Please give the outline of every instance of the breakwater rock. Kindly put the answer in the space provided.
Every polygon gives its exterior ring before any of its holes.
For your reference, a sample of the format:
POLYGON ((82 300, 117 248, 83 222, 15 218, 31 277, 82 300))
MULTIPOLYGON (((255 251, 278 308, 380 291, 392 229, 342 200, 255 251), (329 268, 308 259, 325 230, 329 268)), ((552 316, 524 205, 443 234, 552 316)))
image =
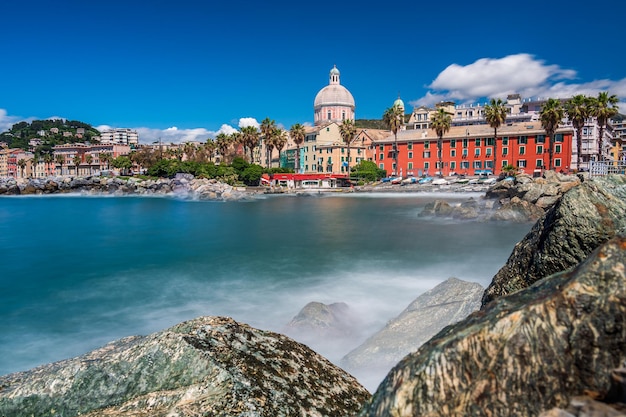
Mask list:
POLYGON ((451 205, 445 201, 439 200, 428 204, 420 214, 420 216, 435 216, 450 217, 458 219, 474 219, 486 221, 492 220, 520 222, 535 222, 540 218, 569 190, 581 184, 581 178, 575 175, 565 175, 550 171, 546 171, 543 177, 535 178, 525 174, 521 174, 512 179, 499 181, 487 189, 483 198, 479 199, 471 199, 459 205, 451 205))
POLYGON ((414 353, 407 356, 390 372, 372 398, 359 413, 361 417, 390 416, 535 416, 554 407, 566 408, 573 397, 588 391, 606 395, 611 391, 610 373, 613 369, 621 367, 626 357, 626 235, 620 234, 599 247, 575 268, 547 277, 531 286, 508 296, 497 298, 485 308, 457 324, 443 330, 414 353))
POLYGON ((432 289, 420 295, 398 316, 387 323, 385 327, 374 334, 363 343, 343 357, 340 362, 341 367, 362 381, 371 380, 378 384, 393 366, 408 354, 417 351, 419 347, 445 327, 464 319, 473 312, 480 308, 480 302, 484 289, 480 284, 463 281, 456 278, 449 278, 432 289))
POLYGON ((133 177, 125 179, 117 177, 51 177, 43 179, 31 179, 19 182, 11 178, 0 179, 0 195, 32 195, 43 194, 76 193, 91 195, 169 195, 184 198, 202 200, 239 200, 252 198, 254 194, 231 186, 213 179, 203 179, 185 175, 181 175, 172 179, 165 178, 155 179, 142 179, 133 177))
POLYGON ((626 230, 626 176, 615 175, 585 181, 578 186, 572 187, 558 200, 532 228, 528 234, 515 247, 506 263, 494 276, 483 297, 483 306, 496 298, 527 287, 540 279, 575 266, 589 255, 594 249, 614 236, 621 230, 626 230))
POLYGON ((305 346, 279 334, 255 329, 228 318, 202 317, 145 337, 131 337, 119 340, 80 357, 47 365, 28 371, 0 377, 0 415, 5 416, 142 416, 162 417, 169 416, 334 416, 353 415, 370 395, 356 380, 305 346))

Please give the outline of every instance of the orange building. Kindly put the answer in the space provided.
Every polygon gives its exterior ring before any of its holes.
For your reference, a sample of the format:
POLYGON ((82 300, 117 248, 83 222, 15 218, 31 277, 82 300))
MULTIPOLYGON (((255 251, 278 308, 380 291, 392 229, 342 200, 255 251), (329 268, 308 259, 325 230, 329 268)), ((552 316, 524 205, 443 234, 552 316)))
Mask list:
MULTIPOLYGON (((487 125, 452 126, 443 138, 441 161, 443 165, 440 170, 437 145, 438 137, 434 129, 401 130, 397 132, 398 167, 395 166, 393 146, 396 139, 392 135, 374 143, 375 152, 374 159, 379 168, 386 170, 389 175, 408 176, 434 175, 440 172, 445 176, 457 174, 475 175, 487 170, 497 175, 503 166, 512 165, 522 172, 531 173, 537 170, 549 169, 549 139, 539 121, 518 123, 509 123, 498 128, 497 146, 494 146, 494 129, 487 125), (494 170, 494 153, 496 158, 496 166, 494 170)), ((553 160, 553 168, 558 171, 569 171, 571 167, 573 129, 570 125, 558 128, 555 137, 553 160)))

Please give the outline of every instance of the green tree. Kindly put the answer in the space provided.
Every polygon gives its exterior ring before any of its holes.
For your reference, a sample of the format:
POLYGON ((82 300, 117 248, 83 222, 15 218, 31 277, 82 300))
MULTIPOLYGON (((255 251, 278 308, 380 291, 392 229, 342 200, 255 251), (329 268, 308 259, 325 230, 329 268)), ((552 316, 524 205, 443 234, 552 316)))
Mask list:
POLYGON ((393 152, 394 164, 394 170, 393 174, 396 175, 399 168, 398 165, 398 161, 399 153, 397 141, 397 133, 400 129, 403 123, 404 115, 402 109, 399 105, 394 105, 386 110, 383 115, 383 121, 385 125, 389 129, 393 132, 394 136, 393 152))
POLYGON ((250 163, 254 163, 254 148, 258 147, 260 134, 259 130, 254 126, 245 126, 241 128, 242 140, 243 144, 248 150, 250 154, 250 163))
POLYGON ((271 157, 271 152, 273 149, 273 143, 272 143, 276 127, 274 120, 269 119, 267 116, 261 123, 260 127, 260 131, 266 148, 266 166, 269 168, 271 157))
POLYGON ((443 145, 443 138, 444 134, 450 130, 451 122, 452 121, 451 116, 443 107, 439 107, 435 113, 432 118, 431 124, 431 128, 434 129, 437 134, 438 138, 437 145, 439 172, 439 176, 443 178, 443 165, 442 161, 443 145))
POLYGON ((295 123, 297 124, 292 125, 290 131, 290 135, 293 141, 296 145, 296 153, 295 164, 294 168, 296 173, 300 173, 300 154, 299 156, 300 145, 304 142, 305 136, 305 130, 304 126, 299 123, 295 123))
POLYGON ((564 116, 564 111, 560 101, 556 99, 550 98, 544 103, 540 112, 540 119, 542 126, 546 132, 546 133, 549 138, 549 145, 548 149, 549 155, 549 170, 553 169, 554 138, 556 131, 564 116))
POLYGON ((599 127, 598 146, 597 161, 601 161, 602 157, 603 134, 609 120, 617 114, 619 109, 617 105, 619 101, 615 95, 611 95, 607 92, 600 92, 597 98, 594 98, 591 102, 591 115, 596 117, 599 127))
POLYGON ((85 157, 85 161, 88 165, 89 169, 89 176, 93 175, 92 174, 92 167, 91 165, 93 161, 93 156, 89 154, 88 153, 85 157))
POLYGON ((64 155, 60 154, 56 154, 55 156, 55 160, 56 162, 59 166, 59 170, 58 175, 63 175, 63 164, 65 163, 65 159, 64 155))
POLYGON ((24 178, 24 171, 27 164, 26 160, 24 159, 19 159, 17 162, 17 164, 21 171, 21 178, 24 178))
POLYGON ((40 160, 41 160, 39 155, 36 153, 35 153, 31 161, 32 165, 33 177, 36 178, 37 178, 37 166, 40 160))
POLYGON ((284 148, 288 140, 286 131, 282 129, 279 129, 279 131, 275 137, 274 140, 274 145, 278 152, 279 166, 280 168, 280 161, 282 149, 284 148))
POLYGON ((220 162, 224 162, 229 148, 231 144, 231 137, 224 133, 217 133, 215 140, 217 150, 220 156, 220 162))
POLYGON ((565 103, 565 111, 576 132, 577 155, 576 168, 579 172, 581 163, 582 149, 582 135, 583 129, 590 114, 590 101, 585 95, 575 95, 565 103))
POLYGON ((114 168, 119 169, 121 174, 123 175, 128 173, 132 166, 132 162, 129 156, 117 156, 119 157, 113 159, 111 163, 111 164, 114 168))
POLYGON ((352 176, 356 176, 359 180, 362 179, 368 182, 376 181, 386 176, 386 171, 379 168, 373 161, 362 160, 351 169, 352 176))
POLYGON ((77 156, 76 154, 72 160, 72 161, 75 167, 75 176, 78 176, 78 169, 82 161, 82 160, 81 156, 77 154, 77 156))
POLYGON ((491 98, 490 104, 485 105, 485 118, 487 122, 494 130, 494 135, 493 142, 494 146, 493 151, 493 172, 496 173, 497 165, 497 129, 505 122, 508 113, 505 100, 491 98))
POLYGON ((204 149, 208 158, 208 161, 211 162, 213 161, 213 157, 215 152, 217 148, 216 142, 209 138, 204 145, 204 149))
POLYGON ((51 171, 50 168, 50 164, 52 163, 54 159, 52 154, 48 153, 47 153, 43 156, 46 167, 46 176, 50 176, 49 175, 51 171))
POLYGON ((348 119, 343 121, 339 127, 341 136, 343 141, 347 146, 347 171, 350 172, 350 165, 351 159, 350 154, 351 144, 354 139, 356 135, 356 128, 353 120, 348 119))

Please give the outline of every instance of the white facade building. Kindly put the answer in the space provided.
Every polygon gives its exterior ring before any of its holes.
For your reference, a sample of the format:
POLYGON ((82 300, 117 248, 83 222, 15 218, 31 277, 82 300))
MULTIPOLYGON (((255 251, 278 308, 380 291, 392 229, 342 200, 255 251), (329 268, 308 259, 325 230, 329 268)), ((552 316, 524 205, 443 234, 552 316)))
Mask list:
POLYGON ((100 139, 100 143, 105 144, 118 144, 134 146, 139 143, 139 137, 137 131, 131 129, 125 128, 118 128, 116 129, 112 129, 101 132, 100 139))

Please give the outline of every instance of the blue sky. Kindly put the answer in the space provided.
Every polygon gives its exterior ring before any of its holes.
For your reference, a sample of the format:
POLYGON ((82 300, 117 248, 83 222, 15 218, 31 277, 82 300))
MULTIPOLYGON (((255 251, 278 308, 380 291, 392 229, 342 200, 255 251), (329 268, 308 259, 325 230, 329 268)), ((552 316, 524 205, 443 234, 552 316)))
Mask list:
POLYGON ((515 3, 487 0, 473 2, 450 0, 446 2, 397 1, 393 2, 330 2, 158 0, 67 0, 51 1, 9 0, 0 4, 2 51, 0 78, 0 132, 18 121, 59 117, 86 122, 96 126, 138 128, 141 142, 201 140, 269 117, 288 129, 294 123, 312 124, 314 95, 328 83, 328 72, 335 64, 341 72, 341 82, 355 97, 357 118, 379 118, 400 94, 408 109, 420 104, 431 105, 443 99, 472 104, 517 91, 525 97, 567 97, 578 93, 593 95, 607 90, 621 99, 621 112, 626 113, 626 59, 621 52, 624 37, 619 19, 626 14, 626 2, 599 0, 578 8, 570 2, 532 0, 515 3))

